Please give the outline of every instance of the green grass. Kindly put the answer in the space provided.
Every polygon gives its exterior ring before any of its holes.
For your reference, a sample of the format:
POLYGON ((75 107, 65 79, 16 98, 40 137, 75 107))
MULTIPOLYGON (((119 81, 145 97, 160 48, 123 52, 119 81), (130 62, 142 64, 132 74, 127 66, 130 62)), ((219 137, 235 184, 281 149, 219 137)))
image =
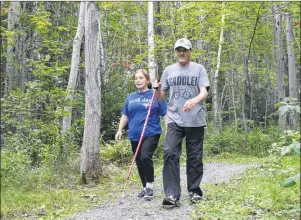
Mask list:
MULTIPOLYGON (((98 207, 107 202, 114 202, 122 195, 126 174, 128 167, 120 168, 110 165, 107 168, 112 175, 103 179, 101 183, 97 185, 91 185, 81 186, 78 184, 75 186, 69 186, 64 189, 36 186, 32 186, 31 191, 27 186, 26 188, 6 187, 1 189, 1 219, 22 219, 25 217, 34 217, 40 219, 55 219, 60 218, 98 207), (46 212, 45 215, 41 215, 41 207, 45 207, 46 212)), ((131 177, 131 181, 128 181, 126 190, 132 190, 132 189, 138 181, 138 172, 134 169, 131 177)))
POLYGON ((221 153, 213 156, 211 155, 207 157, 204 157, 204 163, 215 162, 224 162, 232 164, 247 164, 258 163, 260 164, 267 160, 265 159, 267 158, 261 158, 253 156, 248 156, 239 154, 221 153))
POLYGON ((15 220, 27 215, 32 216, 36 216, 42 219, 51 219, 61 217, 90 209, 94 207, 99 207, 102 203, 114 201, 120 190, 112 190, 113 186, 108 183, 103 184, 93 188, 85 187, 79 187, 75 189, 54 189, 47 191, 19 191, 16 189, 12 189, 9 191, 3 190, 1 197, 2 203, 1 211, 3 215, 3 219, 9 219, 15 216, 15 220), (43 205, 46 211, 46 216, 40 216, 41 211, 40 210, 43 205))
MULTIPOLYGON (((260 219, 299 219, 300 211, 296 211, 300 203, 300 185, 298 184, 290 188, 283 188, 280 183, 285 179, 300 171, 300 160, 293 156, 287 156, 281 159, 271 156, 267 158, 260 158, 225 153, 214 156, 204 158, 204 163, 215 162, 224 162, 236 164, 247 164, 254 163, 261 164, 260 168, 253 168, 246 171, 243 176, 237 176, 233 178, 229 184, 224 183, 213 185, 203 183, 204 199, 201 203, 194 206, 195 210, 191 214, 192 219, 250 219, 252 215, 260 219)), ((27 216, 39 219, 56 219, 65 217, 77 213, 98 207, 107 202, 113 202, 119 199, 123 191, 126 176, 129 168, 129 164, 123 165, 122 168, 109 164, 106 169, 106 176, 100 184, 96 186, 81 186, 77 184, 69 185, 65 188, 44 187, 42 186, 37 187, 33 186, 31 190, 27 187, 26 188, 2 187, 1 198, 1 207, 2 219, 23 219, 27 216), (41 206, 45 207, 46 215, 40 215, 41 206)), ((136 190, 141 186, 136 167, 134 167, 126 188, 127 191, 136 190)), ((156 159, 155 171, 155 175, 161 175, 163 162, 156 159)), ((181 157, 181 165, 185 165, 185 158, 181 157)))
MULTIPOLYGON (((276 163, 275 162, 275 158, 266 158, 265 161, 260 168, 247 170, 242 177, 237 177, 231 180, 230 184, 225 183, 214 185, 207 184, 203 186, 205 196, 203 201, 195 206, 195 211, 191 215, 192 219, 200 219, 204 220, 215 219, 252 219, 252 217, 259 219, 300 219, 300 183, 290 188, 284 188, 280 185, 282 181, 291 175, 300 171, 300 161, 289 155, 276 163)), ((246 160, 249 161, 255 162, 253 157, 246 160)), ((222 157, 220 161, 229 162, 222 157)), ((246 161, 243 158, 241 162, 246 161)), ((233 162, 233 158, 229 161, 233 162)))

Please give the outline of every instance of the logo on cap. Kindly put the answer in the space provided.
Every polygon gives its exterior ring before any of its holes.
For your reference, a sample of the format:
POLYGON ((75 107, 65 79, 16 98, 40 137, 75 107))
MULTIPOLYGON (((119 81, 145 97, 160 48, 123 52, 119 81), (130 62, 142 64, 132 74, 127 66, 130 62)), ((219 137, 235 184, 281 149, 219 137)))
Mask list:
POLYGON ((184 38, 180 38, 182 39, 178 39, 175 44, 174 49, 178 48, 179 47, 183 47, 187 49, 191 49, 192 47, 191 43, 188 39, 184 38))

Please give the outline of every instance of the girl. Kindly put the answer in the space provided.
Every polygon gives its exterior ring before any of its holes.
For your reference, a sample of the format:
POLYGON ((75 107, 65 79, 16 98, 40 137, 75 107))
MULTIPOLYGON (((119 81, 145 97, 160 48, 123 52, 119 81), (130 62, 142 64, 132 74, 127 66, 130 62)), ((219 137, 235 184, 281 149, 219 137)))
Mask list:
MULTIPOLYGON (((154 91, 151 86, 149 73, 144 69, 140 69, 135 72, 135 84, 137 91, 130 94, 127 98, 123 107, 118 130, 115 136, 116 142, 121 139, 123 129, 127 123, 129 128, 128 133, 128 137, 131 141, 132 151, 135 154, 145 121, 154 91)), ((154 152, 157 147, 162 130, 160 123, 160 116, 162 116, 165 123, 165 115, 167 111, 167 105, 164 99, 160 101, 155 97, 153 102, 143 138, 139 151, 136 158, 136 163, 143 188, 137 197, 140 198, 151 199, 153 196, 154 168, 152 157, 154 152)))

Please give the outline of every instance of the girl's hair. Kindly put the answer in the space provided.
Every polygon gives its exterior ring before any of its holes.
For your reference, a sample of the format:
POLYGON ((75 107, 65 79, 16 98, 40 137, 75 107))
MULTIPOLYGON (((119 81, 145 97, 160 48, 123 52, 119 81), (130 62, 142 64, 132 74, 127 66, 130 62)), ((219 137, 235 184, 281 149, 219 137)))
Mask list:
MULTIPOLYGON (((145 69, 137 69, 134 74, 134 76, 135 78, 135 74, 138 72, 141 72, 145 77, 148 81, 150 81, 150 76, 147 70, 145 69)), ((148 87, 148 89, 151 89, 152 87, 151 83, 149 82, 148 87)))

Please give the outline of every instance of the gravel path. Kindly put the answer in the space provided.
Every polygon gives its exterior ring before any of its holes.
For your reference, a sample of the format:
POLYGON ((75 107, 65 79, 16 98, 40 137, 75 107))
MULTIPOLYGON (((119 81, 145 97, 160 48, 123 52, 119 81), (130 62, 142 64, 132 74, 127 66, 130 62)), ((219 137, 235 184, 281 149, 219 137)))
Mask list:
MULTIPOLYGON (((149 220, 153 219, 160 220, 186 220, 190 219, 189 213, 194 210, 192 205, 191 207, 186 187, 186 171, 185 167, 181 167, 181 186, 182 188, 181 203, 180 207, 175 208, 168 210, 161 207, 161 205, 163 198, 163 194, 162 177, 157 177, 155 181, 154 188, 155 196, 152 201, 146 201, 136 198, 136 195, 140 189, 138 189, 133 192, 126 193, 124 198, 119 199, 113 203, 104 205, 96 209, 88 211, 87 212, 74 215, 67 219, 72 220, 136 220, 140 219, 149 220)), ((228 182, 234 175, 241 174, 248 168, 253 167, 259 167, 255 164, 238 165, 225 163, 208 163, 204 165, 204 176, 201 184, 213 184, 223 182, 228 182)))

